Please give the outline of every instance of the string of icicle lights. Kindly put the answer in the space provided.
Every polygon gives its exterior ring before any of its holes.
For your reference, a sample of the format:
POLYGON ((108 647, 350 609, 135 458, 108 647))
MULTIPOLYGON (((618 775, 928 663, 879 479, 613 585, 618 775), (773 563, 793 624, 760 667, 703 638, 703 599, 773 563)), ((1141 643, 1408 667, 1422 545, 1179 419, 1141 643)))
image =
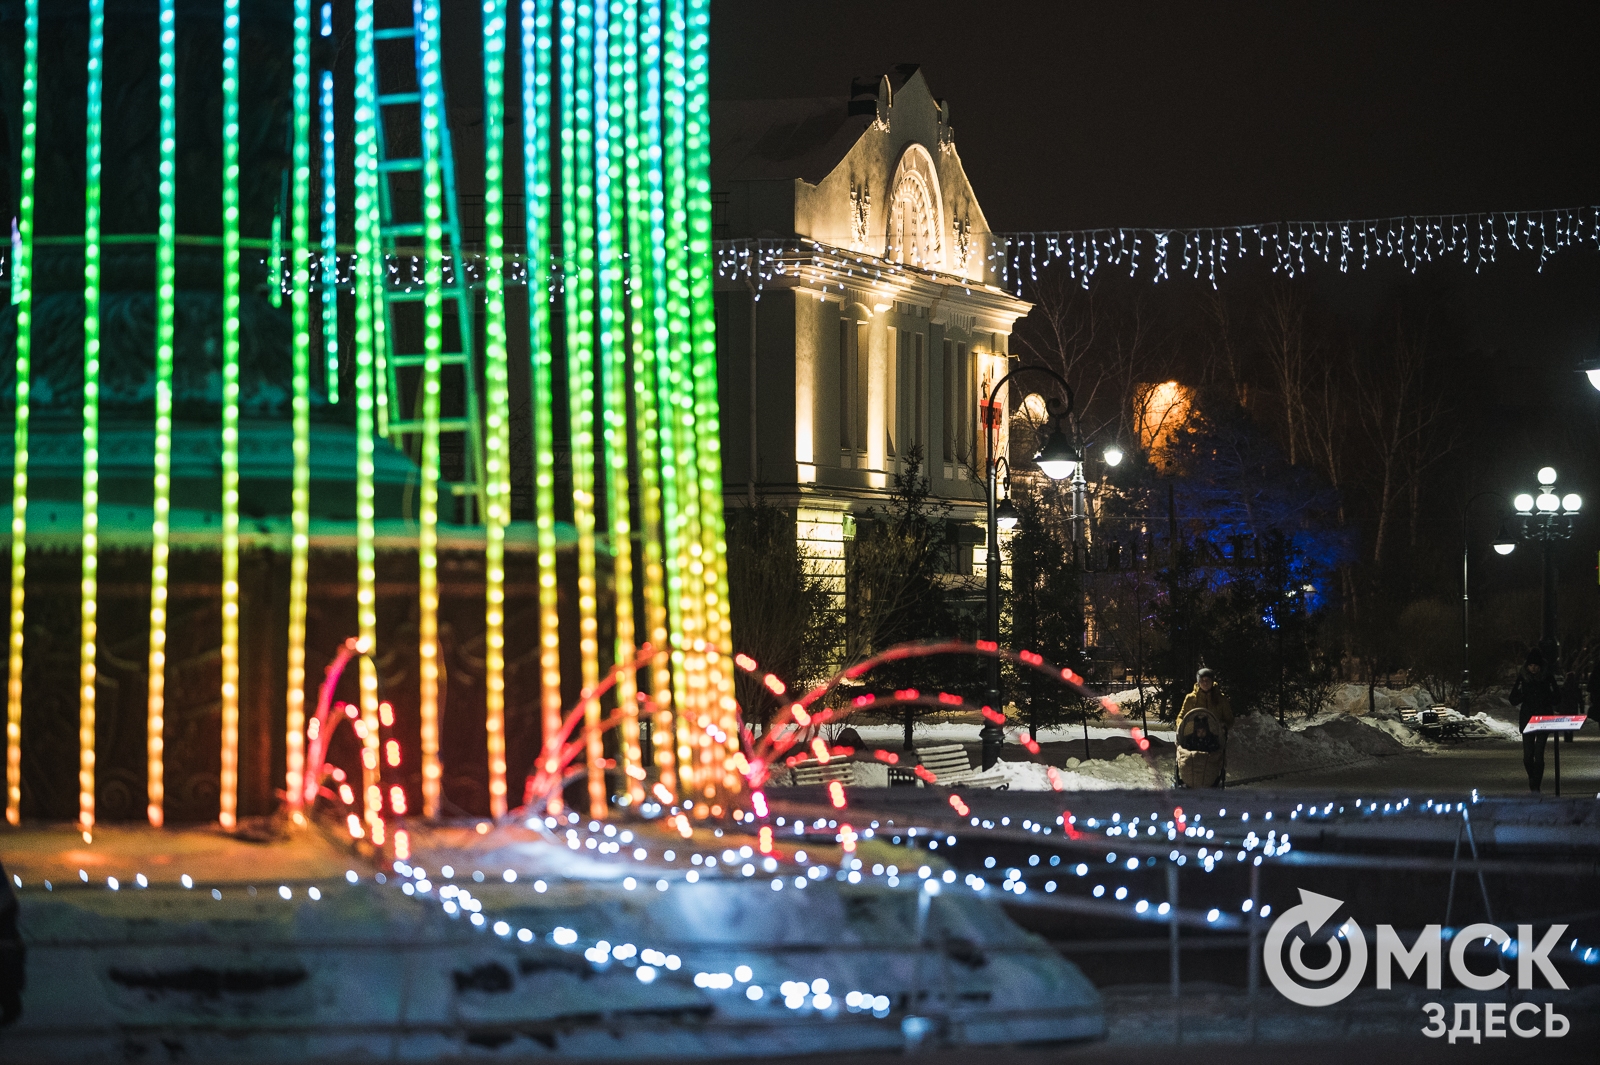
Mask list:
MULTIPOLYGON (((1426 264, 1457 262, 1480 272, 1507 252, 1538 254, 1538 271, 1559 251, 1576 247, 1600 248, 1600 206, 1532 211, 1397 217, 1336 221, 1282 222, 1188 229, 1128 228, 991 234, 985 248, 970 249, 969 255, 982 253, 988 282, 1019 294, 1047 269, 1064 270, 1086 289, 1100 271, 1117 271, 1158 282, 1180 276, 1217 285, 1232 266, 1254 256, 1266 262, 1274 273, 1295 278, 1318 266, 1335 267, 1342 273, 1390 262, 1414 274, 1426 264)), ((841 265, 836 251, 812 240, 721 240, 715 249, 719 279, 749 281, 759 287, 780 277, 800 275, 832 285, 897 277, 909 269, 898 254, 847 253, 848 263, 841 265)))
MULTIPOLYGON (((586 705, 590 721, 619 720, 617 750, 586 742, 588 812, 601 817, 612 795, 642 804, 650 775, 641 741, 641 714, 654 726, 652 791, 674 795, 713 817, 742 785, 726 574, 713 322, 708 80, 709 0, 487 0, 481 6, 488 108, 487 217, 498 233, 479 262, 495 272, 485 309, 487 405, 487 754, 493 812, 528 799, 507 790, 504 665, 520 641, 538 648, 547 751, 561 748, 563 664, 590 684, 630 662, 610 695, 586 705), (510 521, 511 361, 530 366, 540 620, 536 633, 509 633, 505 621, 504 538, 510 521), (577 538, 577 633, 562 633, 557 588, 555 454, 575 453, 572 509, 577 538), (526 261, 552 300, 528 300, 528 344, 509 344, 503 284, 527 283, 526 261), (525 217, 507 211, 505 154, 520 147, 525 217), (525 255, 504 253, 498 229, 523 223, 533 239, 525 255), (523 119, 507 123, 502 96, 521 90, 523 119), (551 185, 556 174, 573 186, 558 210, 551 185), (522 84, 507 85, 507 58, 517 50, 522 84), (564 330, 551 313, 553 298, 566 300, 564 330), (562 276, 582 276, 587 284, 563 291, 562 276)), ((222 37, 221 494, 222 536, 219 822, 232 828, 240 813, 239 655, 240 371, 243 249, 266 251, 287 274, 273 305, 289 318, 294 459, 284 767, 291 817, 303 823, 307 740, 306 556, 309 549, 312 345, 320 333, 328 398, 355 404, 356 563, 363 790, 352 832, 383 843, 386 817, 407 813, 402 789, 379 787, 379 727, 392 727, 378 698, 374 512, 374 440, 410 416, 423 420, 418 548, 424 813, 440 810, 436 706, 437 604, 433 549, 441 488, 439 433, 453 431, 439 405, 443 291, 459 268, 439 174, 447 169, 441 0, 416 0, 413 26, 379 23, 372 0, 354 0, 354 93, 313 68, 312 37, 333 35, 333 7, 294 0, 291 174, 271 239, 242 233, 240 87, 249 74, 241 0, 224 0, 217 16, 222 37), (382 183, 390 179, 378 85, 385 60, 375 46, 411 38, 424 113, 424 238, 413 254, 394 240, 382 183), (414 255, 426 304, 422 399, 415 412, 391 411, 389 322, 395 265, 414 255), (326 160, 337 108, 350 106, 355 142, 351 204, 355 254, 339 254, 332 213, 343 198, 326 160), (336 345, 337 289, 352 291, 353 351, 336 345), (349 374, 350 398, 338 394, 339 371, 349 374)), ((104 0, 90 0, 85 218, 83 549, 79 649, 79 823, 87 839, 95 826, 100 258, 103 243, 150 243, 155 254, 156 330, 149 356, 156 384, 152 578, 146 742, 149 821, 164 824, 169 695, 166 672, 173 379, 177 352, 175 249, 212 240, 176 233, 178 4, 162 0, 153 14, 159 93, 158 234, 102 234, 100 188, 104 0)), ((21 818, 29 358, 37 92, 37 0, 29 0, 24 54, 21 201, 10 276, 19 322, 6 765, 8 820, 21 818)))
MULTIPOLYGON (((1218 285, 1231 267, 1253 256, 1267 261, 1273 272, 1296 278, 1319 266, 1364 270, 1380 262, 1394 263, 1413 274, 1426 265, 1456 262, 1480 272, 1507 254, 1538 254, 1537 271, 1562 250, 1581 247, 1600 248, 1600 206, 1528 211, 1383 218, 1326 222, 1285 222, 1188 229, 1127 228, 990 234, 982 254, 988 266, 984 281, 1019 293, 1048 269, 1065 270, 1085 288, 1100 272, 1120 271, 1157 282, 1181 276, 1218 285)), ((895 280, 926 272, 947 272, 943 266, 918 264, 913 255, 842 248, 806 238, 743 238, 714 241, 713 254, 717 279, 752 283, 758 290, 781 279, 802 279, 828 287, 895 280)), ((384 282, 393 290, 408 291, 423 286, 424 263, 418 256, 390 255, 385 260, 384 282)), ((468 252, 459 263, 447 260, 443 268, 448 279, 459 268, 473 287, 484 285, 489 267, 485 255, 468 252)), ((505 247, 502 258, 505 284, 518 286, 527 284, 529 251, 505 247)), ((350 286, 356 257, 348 253, 335 256, 336 285, 350 286)), ((561 262, 554 261, 546 278, 554 298, 563 292, 561 262)))

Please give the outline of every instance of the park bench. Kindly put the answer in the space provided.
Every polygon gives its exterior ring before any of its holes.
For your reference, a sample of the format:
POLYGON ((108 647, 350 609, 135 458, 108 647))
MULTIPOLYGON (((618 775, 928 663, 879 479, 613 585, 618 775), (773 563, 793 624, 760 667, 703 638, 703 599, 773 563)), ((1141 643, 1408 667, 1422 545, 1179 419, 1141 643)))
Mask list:
POLYGON ((840 759, 835 759, 826 764, 822 764, 811 758, 796 765, 793 772, 793 784, 797 786, 825 784, 836 780, 847 787, 855 784, 855 763, 840 759))
POLYGON ((997 771, 972 768, 967 752, 961 745, 920 748, 917 752, 921 767, 933 775, 937 784, 946 787, 956 787, 1006 789, 1009 785, 1006 777, 997 771))
POLYGON ((1445 705, 1436 704, 1429 707, 1417 708, 1403 705, 1400 709, 1401 722, 1430 739, 1442 739, 1459 734, 1467 721, 1460 713, 1445 705))

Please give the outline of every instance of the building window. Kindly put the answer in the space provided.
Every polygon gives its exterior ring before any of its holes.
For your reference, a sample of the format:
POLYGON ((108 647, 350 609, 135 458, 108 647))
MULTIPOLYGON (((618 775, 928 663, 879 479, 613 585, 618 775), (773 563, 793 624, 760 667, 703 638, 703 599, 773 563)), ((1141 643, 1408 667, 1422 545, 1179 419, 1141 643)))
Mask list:
POLYGON ((890 392, 894 402, 888 453, 892 456, 909 454, 912 448, 926 445, 926 399, 927 395, 926 336, 921 331, 895 330, 892 350, 895 354, 890 369, 890 392))
POLYGON ((970 462, 974 419, 977 409, 972 394, 972 366, 968 344, 947 340, 943 342, 944 388, 943 450, 945 462, 965 464, 970 462))
POLYGON ((867 410, 869 361, 867 357, 868 345, 865 323, 843 318, 839 322, 839 368, 840 430, 841 450, 853 454, 865 452, 867 439, 867 410))

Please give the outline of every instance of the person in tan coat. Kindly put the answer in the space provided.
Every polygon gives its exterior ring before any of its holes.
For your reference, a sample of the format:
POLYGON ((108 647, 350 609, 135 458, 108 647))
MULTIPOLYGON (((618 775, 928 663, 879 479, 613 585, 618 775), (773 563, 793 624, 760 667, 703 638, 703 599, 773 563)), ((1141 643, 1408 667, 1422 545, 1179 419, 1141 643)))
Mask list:
POLYGON ((1204 707, 1212 711, 1220 721, 1225 729, 1231 728, 1234 718, 1229 698, 1216 683, 1214 671, 1208 667, 1198 670, 1195 689, 1185 698, 1177 718, 1177 724, 1180 731, 1184 717, 1192 710, 1198 707, 1204 707))
POLYGON ((1234 720, 1230 700, 1216 685, 1214 673, 1207 667, 1197 673, 1195 689, 1186 697, 1178 715, 1176 729, 1176 768, 1175 787, 1223 787, 1226 779, 1226 738, 1234 720))

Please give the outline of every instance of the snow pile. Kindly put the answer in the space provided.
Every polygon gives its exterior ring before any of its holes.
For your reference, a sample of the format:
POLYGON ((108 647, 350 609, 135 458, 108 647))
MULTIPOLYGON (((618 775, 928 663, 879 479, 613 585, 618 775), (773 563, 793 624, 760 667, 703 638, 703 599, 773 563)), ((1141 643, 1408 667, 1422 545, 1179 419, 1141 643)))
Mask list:
POLYGON ((1460 735, 1467 738, 1480 738, 1497 739, 1520 742, 1521 738, 1520 730, 1514 722, 1503 720, 1487 712, 1481 711, 1466 720, 1460 735))
POLYGON ((1371 713, 1381 717, 1399 718, 1402 708, 1414 710, 1435 705, 1434 695, 1417 685, 1398 690, 1381 687, 1372 690, 1369 709, 1369 692, 1366 684, 1340 684, 1330 695, 1328 706, 1334 714, 1364 717, 1371 713))
MULTIPOLYGON (((1069 768, 1056 770, 1063 791, 1094 791, 1124 788, 1148 788, 1156 785, 1156 776, 1141 757, 1125 755, 1114 761, 1091 761, 1082 767, 1094 771, 1084 772, 1070 767, 1077 759, 1070 760, 1069 768), (1128 772, 1135 767, 1126 762, 1137 762, 1137 776, 1128 772)), ((994 770, 1005 777, 1011 791, 1055 791, 1046 765, 1032 762, 1010 762, 1002 760, 996 763, 994 770)))
POLYGON ((1348 715, 1299 730, 1281 728, 1271 716, 1264 714, 1248 714, 1238 717, 1229 733, 1227 753, 1227 776, 1234 782, 1290 772, 1329 767, 1400 753, 1405 747, 1385 730, 1370 727, 1348 715))

